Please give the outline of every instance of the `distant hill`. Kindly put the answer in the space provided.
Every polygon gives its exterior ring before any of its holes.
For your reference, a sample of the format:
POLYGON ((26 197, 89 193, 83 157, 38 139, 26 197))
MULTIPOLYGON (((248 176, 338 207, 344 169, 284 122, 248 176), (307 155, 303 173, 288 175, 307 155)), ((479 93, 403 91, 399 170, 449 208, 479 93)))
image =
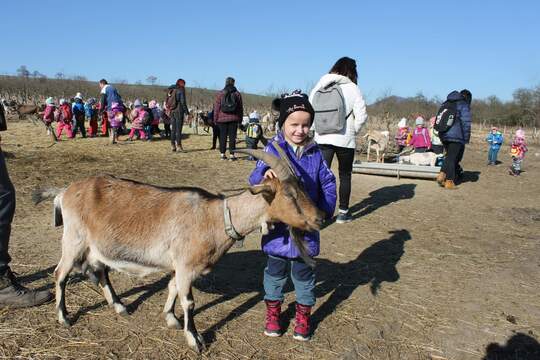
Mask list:
MULTIPOLYGON (((46 98, 50 96, 57 98, 73 98, 77 92, 81 92, 85 98, 99 96, 99 89, 98 82, 93 81, 62 79, 36 78, 27 78, 15 76, 0 76, 0 98, 12 98, 29 103, 43 103, 46 98)), ((163 102, 166 92, 167 86, 153 85, 114 84, 125 101, 132 101, 137 98, 148 100, 155 99, 163 102)), ((186 94, 189 107, 208 110, 212 107, 217 90, 213 90, 200 88, 186 87, 186 94)), ((270 109, 272 97, 252 94, 242 93, 245 113, 256 109, 260 112, 270 109)))

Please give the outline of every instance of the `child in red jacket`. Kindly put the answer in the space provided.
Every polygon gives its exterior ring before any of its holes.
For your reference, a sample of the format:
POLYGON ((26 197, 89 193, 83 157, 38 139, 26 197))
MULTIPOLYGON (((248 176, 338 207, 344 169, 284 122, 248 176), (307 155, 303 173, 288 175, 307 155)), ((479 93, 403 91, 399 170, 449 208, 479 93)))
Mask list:
POLYGON ((73 138, 72 125, 72 112, 70 104, 64 99, 60 99, 60 105, 57 114, 57 121, 58 123, 56 131, 56 136, 59 140, 62 134, 64 128, 67 134, 68 138, 73 138))

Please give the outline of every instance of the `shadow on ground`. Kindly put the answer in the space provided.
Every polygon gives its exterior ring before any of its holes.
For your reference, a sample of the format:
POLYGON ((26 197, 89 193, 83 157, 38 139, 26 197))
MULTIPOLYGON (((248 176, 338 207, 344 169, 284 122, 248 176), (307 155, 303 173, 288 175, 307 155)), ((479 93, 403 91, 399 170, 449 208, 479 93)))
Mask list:
POLYGON ((510 338, 505 345, 500 345, 496 343, 490 343, 486 348, 486 354, 483 360, 536 360, 540 359, 540 344, 536 339, 523 333, 517 333, 510 338))
MULTIPOLYGON (((414 198, 416 184, 403 184, 392 186, 388 186, 380 188, 369 193, 370 196, 353 205, 349 209, 350 213, 353 219, 357 219, 370 214, 380 208, 402 200, 414 198)), ((336 215, 333 218, 326 222, 323 228, 333 224, 336 220, 336 215)))

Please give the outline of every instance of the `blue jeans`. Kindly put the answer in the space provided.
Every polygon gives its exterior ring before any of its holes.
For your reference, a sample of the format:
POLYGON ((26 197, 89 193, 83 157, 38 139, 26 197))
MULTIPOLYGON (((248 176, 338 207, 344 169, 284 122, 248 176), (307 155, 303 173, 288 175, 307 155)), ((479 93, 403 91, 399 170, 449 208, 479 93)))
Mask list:
POLYGON ((153 136, 152 133, 152 126, 150 125, 146 125, 145 127, 144 125, 144 130, 147 137, 147 140, 151 140, 153 136))
POLYGON ((283 302, 284 298, 283 289, 288 277, 287 270, 289 264, 291 268, 291 277, 294 287, 296 295, 296 302, 303 305, 312 306, 315 304, 315 296, 314 292, 315 282, 315 274, 313 270, 300 259, 290 259, 268 255, 267 266, 264 271, 264 278, 263 282, 265 291, 265 295, 264 299, 272 301, 278 300, 283 302))
POLYGON ((500 149, 495 149, 490 147, 489 151, 488 152, 488 162, 490 163, 494 163, 494 165, 497 161, 497 158, 499 150, 500 149))

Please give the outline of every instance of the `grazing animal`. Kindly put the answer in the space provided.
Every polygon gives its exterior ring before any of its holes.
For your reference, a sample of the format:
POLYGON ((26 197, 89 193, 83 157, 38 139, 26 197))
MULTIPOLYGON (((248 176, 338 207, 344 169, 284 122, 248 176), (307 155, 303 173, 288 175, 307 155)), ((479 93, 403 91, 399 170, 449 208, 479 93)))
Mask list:
POLYGON ((437 154, 430 152, 423 153, 413 153, 409 155, 399 155, 399 164, 405 163, 409 163, 413 165, 435 166, 437 159, 437 154))
POLYGON ((276 121, 274 117, 268 112, 263 116, 261 120, 261 125, 262 123, 265 133, 275 132, 275 127, 276 121))
MULTIPOLYGON (((62 240, 62 256, 55 270, 56 288, 56 310, 59 323, 69 325, 65 301, 65 290, 68 275, 74 267, 80 269, 98 282, 108 303, 120 314, 126 314, 126 309, 112 288, 108 275, 110 269, 142 275, 161 270, 172 272, 172 276, 168 286, 169 291, 164 310, 167 326, 179 328, 180 324, 174 313, 175 301, 179 299, 184 313, 184 331, 187 344, 198 353, 204 348, 204 341, 197 331, 193 320, 194 302, 192 294, 192 283, 198 276, 209 272, 212 267, 235 242, 258 228, 267 229, 268 223, 283 222, 291 227, 293 235, 318 229, 322 223, 323 213, 313 204, 290 169, 287 161, 260 150, 236 150, 258 158, 266 163, 273 169, 277 176, 236 195, 228 197, 212 194, 200 188, 164 188, 108 176, 95 176, 75 182, 65 189, 34 192, 34 202, 54 196, 54 217, 56 226, 64 225, 62 240), (136 198, 137 206, 131 206, 136 198)), ((310 264, 314 260, 308 257, 305 244, 298 235, 293 238, 303 258, 310 264)))
POLYGON ((384 160, 389 139, 389 131, 369 131, 364 137, 367 141, 367 162, 369 162, 370 154, 370 150, 373 149, 376 151, 376 162, 384 162, 384 160))

